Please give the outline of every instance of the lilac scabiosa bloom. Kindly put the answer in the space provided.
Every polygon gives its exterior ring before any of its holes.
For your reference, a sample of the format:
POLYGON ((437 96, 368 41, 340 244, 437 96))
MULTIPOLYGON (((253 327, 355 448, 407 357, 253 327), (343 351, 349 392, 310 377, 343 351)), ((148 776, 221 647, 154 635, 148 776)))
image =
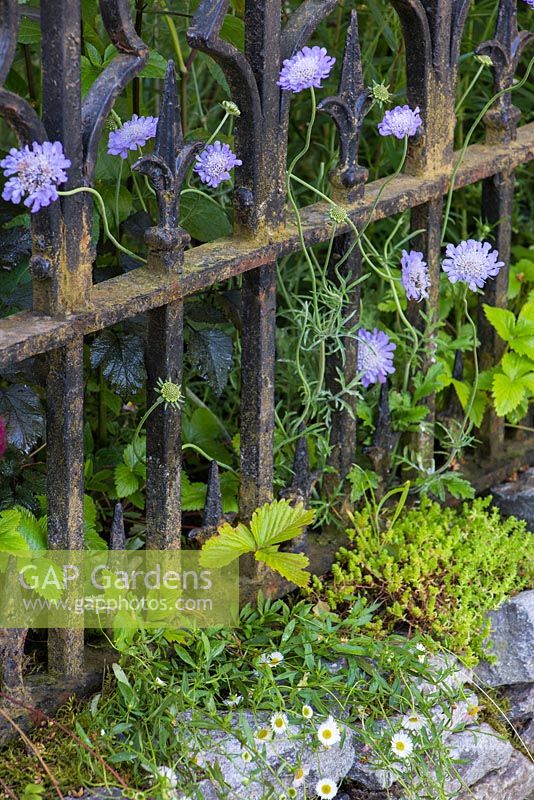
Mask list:
POLYGON ((292 58, 284 60, 278 84, 282 89, 296 93, 312 87, 321 88, 321 81, 328 77, 337 59, 329 56, 326 49, 318 46, 311 47, 305 47, 296 53, 292 58))
POLYGON ((443 269, 451 283, 462 282, 466 283, 471 290, 475 291, 483 287, 486 280, 490 277, 495 277, 505 263, 497 260, 499 256, 497 250, 493 250, 490 243, 469 239, 456 246, 448 243, 446 250, 446 257, 443 261, 443 269))
POLYGON ((408 299, 418 301, 429 298, 428 290, 430 285, 428 268, 422 253, 417 251, 410 251, 402 250, 401 266, 402 268, 402 282, 408 299))
POLYGON ((396 348, 395 344, 390 341, 388 335, 376 328, 371 332, 361 328, 358 333, 358 372, 362 374, 362 383, 365 388, 374 383, 385 383, 387 375, 396 372, 393 363, 393 352, 396 348))
POLYGON ((382 120, 378 126, 379 135, 386 136, 392 135, 399 139, 412 136, 416 134, 422 124, 419 106, 413 110, 407 105, 403 105, 386 111, 382 120))
POLYGON ((215 143, 206 147, 201 154, 196 156, 196 163, 194 170, 200 177, 202 182, 214 188, 224 181, 230 179, 230 170, 237 166, 242 166, 242 161, 235 156, 228 144, 223 144, 217 140, 215 143))
POLYGON ((71 166, 71 162, 64 154, 62 144, 58 142, 45 142, 41 144, 33 142, 31 148, 27 145, 19 149, 12 148, 7 156, 0 161, 0 166, 9 179, 6 183, 2 195, 3 199, 18 204, 25 197, 24 204, 34 213, 58 199, 57 186, 65 182, 69 178, 64 170, 71 166))
POLYGON ((130 120, 126 122, 118 129, 110 132, 108 142, 108 154, 113 155, 120 155, 121 159, 126 159, 128 155, 128 151, 134 151, 145 145, 148 140, 156 136, 158 118, 151 116, 147 117, 134 114, 130 120))
POLYGON ((534 0, 525 0, 525 1, 530 7, 530 8, 534 9, 534 0))

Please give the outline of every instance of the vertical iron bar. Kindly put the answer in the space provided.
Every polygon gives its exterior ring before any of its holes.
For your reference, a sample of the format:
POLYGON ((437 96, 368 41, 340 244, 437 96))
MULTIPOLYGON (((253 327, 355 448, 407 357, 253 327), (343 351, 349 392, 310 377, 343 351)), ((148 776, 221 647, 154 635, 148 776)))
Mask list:
MULTIPOLYGON (((83 548, 84 536, 83 518, 84 476, 83 399, 83 338, 77 338, 66 346, 51 352, 48 357, 49 372, 47 382, 47 484, 48 506, 48 547, 53 550, 78 550, 83 548)), ((83 630, 65 630, 49 630, 48 645, 49 668, 65 675, 75 675, 83 670, 83 630)))
POLYGON ((241 462, 240 513, 242 518, 248 519, 256 507, 272 499, 274 422, 274 390, 276 299, 276 266, 274 263, 249 272, 244 276, 242 290, 241 420, 241 462))
MULTIPOLYGON (((181 545, 181 413, 179 407, 162 404, 147 419, 147 477, 146 500, 147 548, 177 550, 181 545)), ((148 348, 148 384, 149 388, 148 401, 149 406, 156 400, 155 387, 159 378, 181 384, 183 351, 183 301, 176 301, 163 307, 149 311, 148 348)))
MULTIPOLYGON (((276 309, 276 264, 272 263, 243 275, 242 291, 241 422, 240 460, 241 464, 240 513, 242 518, 248 519, 256 507, 272 499, 274 424, 274 388, 276 309)), ((261 192, 255 200, 264 217, 262 225, 275 226, 282 220, 284 195, 270 196, 274 185, 280 194, 280 181, 268 176, 273 161, 272 147, 277 148, 278 134, 279 94, 276 84, 279 67, 279 51, 281 8, 281 0, 246 0, 246 29, 245 50, 259 89, 262 110, 263 142, 261 165, 261 192)))
MULTIPOLYGON (((345 397, 352 410, 342 408, 333 414, 330 435, 330 442, 332 449, 328 463, 336 470, 335 481, 344 481, 355 460, 357 426, 356 415, 356 397, 345 397)), ((329 391, 334 395, 340 392, 339 373, 343 373, 345 385, 350 385, 357 377, 357 359, 358 343, 354 337, 346 336, 343 340, 343 352, 337 352, 328 358, 326 372, 326 380, 329 391)), ((329 278, 332 282, 337 280, 335 269, 336 264, 353 244, 355 238, 350 234, 336 237, 329 269, 329 278)), ((352 252, 341 267, 340 274, 351 284, 361 276, 361 252, 354 246, 352 252)), ((352 328, 357 325, 359 318, 361 291, 359 283, 351 290, 344 309, 345 316, 351 316, 348 325, 352 328)))
MULTIPOLYGON (((83 338, 79 338, 50 354, 47 384, 47 482, 48 504, 48 544, 51 549, 82 549, 84 541, 84 485, 83 396, 83 338)), ((81 185, 83 181, 82 159, 80 50, 81 46, 81 17, 79 0, 44 0, 41 5, 43 85, 43 120, 49 140, 60 140, 71 163, 67 188, 81 185)), ((53 243, 59 251, 50 299, 50 313, 63 313, 87 304, 92 280, 91 259, 83 257, 83 248, 89 246, 89 233, 84 238, 81 221, 82 199, 77 195, 62 200, 63 224, 53 243)), ((48 644, 49 668, 65 675, 77 674, 83 670, 83 630, 50 630, 48 644)))

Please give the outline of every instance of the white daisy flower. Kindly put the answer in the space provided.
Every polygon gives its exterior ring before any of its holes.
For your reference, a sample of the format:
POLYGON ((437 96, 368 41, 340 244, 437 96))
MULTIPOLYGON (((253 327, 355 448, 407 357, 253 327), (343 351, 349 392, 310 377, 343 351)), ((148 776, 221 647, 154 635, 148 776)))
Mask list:
POLYGON ((333 780, 326 778, 322 778, 316 783, 315 791, 318 797, 324 800, 330 800, 336 797, 338 790, 337 784, 333 780))
POLYGON ((254 734, 254 738, 257 743, 262 743, 266 742, 271 741, 273 737, 273 733, 270 728, 265 726, 257 730, 254 734))
POLYGON ((393 736, 391 740, 391 748, 394 754, 399 758, 406 758, 410 756, 413 750, 413 742, 410 736, 406 733, 401 731, 393 736))
POLYGON ((420 663, 424 663, 426 654, 426 650, 425 646, 421 643, 417 643, 415 646, 415 650, 419 651, 418 660, 420 663))
POLYGON ((310 705, 306 704, 302 706, 302 716, 306 719, 310 719, 312 718, 314 714, 314 710, 313 709, 310 705))
POLYGON ((266 664, 274 668, 284 660, 284 657, 282 653, 278 651, 274 651, 268 654, 262 654, 259 660, 259 665, 264 665, 266 664))
POLYGON ((157 676, 154 681, 154 683, 158 686, 162 687, 166 687, 167 685, 168 684, 164 681, 158 676, 157 676))
POLYGON ((195 753, 192 758, 192 762, 198 767, 202 767, 204 766, 206 762, 205 755, 203 752, 199 751, 200 752, 195 753))
POLYGON ((272 729, 275 734, 281 734, 285 732, 288 727, 288 721, 287 716, 283 713, 279 712, 272 715, 270 719, 270 724, 272 729))
POLYGON ((422 729, 425 725, 425 719, 421 715, 414 711, 407 715, 403 716, 401 724, 404 729, 412 731, 418 731, 422 729))
POLYGON ((178 784, 178 776, 172 768, 165 766, 158 766, 156 769, 156 773, 159 777, 163 778, 168 787, 172 788, 176 788, 178 784))
POLYGON ((317 735, 320 742, 328 749, 339 742, 341 738, 341 732, 337 722, 330 715, 325 722, 321 724, 317 730, 317 735))
POLYGON ((310 768, 306 766, 301 766, 296 769, 294 775, 292 783, 292 788, 297 788, 303 785, 305 782, 306 776, 310 773, 310 768))
POLYGON ((242 695, 232 694, 227 698, 223 700, 223 704, 229 707, 237 707, 241 703, 243 699, 242 695))

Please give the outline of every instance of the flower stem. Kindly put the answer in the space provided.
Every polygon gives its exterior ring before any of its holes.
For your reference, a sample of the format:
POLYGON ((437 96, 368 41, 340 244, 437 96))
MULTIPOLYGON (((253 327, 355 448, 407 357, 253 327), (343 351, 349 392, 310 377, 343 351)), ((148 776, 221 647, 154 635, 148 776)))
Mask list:
POLYGON ((145 259, 137 255, 119 243, 110 231, 104 202, 102 197, 99 192, 91 187, 78 187, 70 190, 58 191, 58 196, 72 196, 76 194, 84 192, 93 195, 96 201, 101 215, 104 228, 106 234, 109 239, 115 246, 119 250, 130 257, 144 264, 147 263, 145 259))

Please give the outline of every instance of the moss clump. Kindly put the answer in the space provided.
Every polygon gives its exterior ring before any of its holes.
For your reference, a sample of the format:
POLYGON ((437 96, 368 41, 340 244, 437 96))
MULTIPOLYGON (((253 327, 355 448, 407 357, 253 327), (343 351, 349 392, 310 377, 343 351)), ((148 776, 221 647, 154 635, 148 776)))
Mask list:
POLYGON ((348 531, 350 547, 340 549, 333 570, 333 583, 326 585, 315 579, 314 588, 335 608, 346 603, 363 590, 382 603, 380 624, 387 630, 404 623, 439 640, 447 647, 474 664, 484 653, 483 642, 488 633, 485 615, 512 594, 534 583, 534 538, 516 518, 502 519, 498 510, 490 507, 490 497, 463 504, 461 509, 443 508, 437 503, 424 498, 418 506, 407 510, 391 525, 391 516, 381 517, 378 527, 373 509, 368 508, 354 514, 354 528, 348 531))

